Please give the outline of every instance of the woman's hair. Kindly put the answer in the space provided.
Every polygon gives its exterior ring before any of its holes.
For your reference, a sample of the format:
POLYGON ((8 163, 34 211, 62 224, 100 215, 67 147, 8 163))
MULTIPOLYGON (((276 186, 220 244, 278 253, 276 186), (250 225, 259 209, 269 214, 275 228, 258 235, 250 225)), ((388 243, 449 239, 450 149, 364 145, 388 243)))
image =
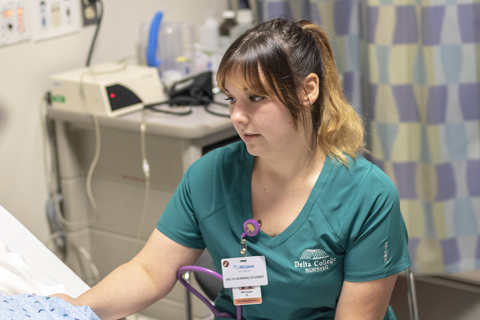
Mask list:
POLYGON ((320 27, 306 20, 297 22, 284 18, 278 18, 259 24, 245 32, 228 48, 220 64, 217 75, 217 81, 221 89, 225 91, 225 80, 235 81, 232 74, 240 70, 242 83, 232 83, 244 86, 253 94, 271 97, 280 101, 288 108, 297 126, 300 119, 307 134, 309 148, 313 155, 319 146, 329 155, 348 165, 344 152, 355 159, 357 152, 364 150, 364 131, 362 121, 344 96, 337 72, 334 56, 327 36, 320 27), (319 76, 319 96, 310 106, 305 107, 300 98, 304 89, 304 80, 311 72, 319 76))

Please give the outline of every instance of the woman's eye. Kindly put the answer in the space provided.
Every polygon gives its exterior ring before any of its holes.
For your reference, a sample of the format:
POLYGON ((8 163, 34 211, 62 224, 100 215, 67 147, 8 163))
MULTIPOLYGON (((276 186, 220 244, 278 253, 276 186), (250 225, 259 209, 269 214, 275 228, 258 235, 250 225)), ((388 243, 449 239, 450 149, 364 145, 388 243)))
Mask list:
POLYGON ((232 97, 227 97, 225 100, 229 101, 229 104, 235 103, 236 99, 232 97))
POLYGON ((252 95, 253 96, 249 96, 249 100, 253 102, 258 102, 262 101, 265 97, 252 95))

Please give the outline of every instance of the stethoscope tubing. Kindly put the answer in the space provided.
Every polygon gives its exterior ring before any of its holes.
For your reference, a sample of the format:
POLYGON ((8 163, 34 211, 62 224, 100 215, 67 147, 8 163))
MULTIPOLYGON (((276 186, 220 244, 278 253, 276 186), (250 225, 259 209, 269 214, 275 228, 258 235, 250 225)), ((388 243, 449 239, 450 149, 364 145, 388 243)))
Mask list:
MULTIPOLYGON (((207 298, 206 298, 188 283, 186 281, 182 276, 185 272, 200 272, 214 277, 223 282, 223 276, 215 271, 203 267, 195 266, 185 266, 177 269, 177 278, 181 283, 183 285, 191 292, 196 296, 204 303, 205 303, 215 316, 216 317, 220 317, 232 319, 236 319, 228 313, 223 313, 217 310, 210 302, 207 298)), ((241 306, 236 306, 237 311, 236 320, 242 320, 242 310, 241 306)))

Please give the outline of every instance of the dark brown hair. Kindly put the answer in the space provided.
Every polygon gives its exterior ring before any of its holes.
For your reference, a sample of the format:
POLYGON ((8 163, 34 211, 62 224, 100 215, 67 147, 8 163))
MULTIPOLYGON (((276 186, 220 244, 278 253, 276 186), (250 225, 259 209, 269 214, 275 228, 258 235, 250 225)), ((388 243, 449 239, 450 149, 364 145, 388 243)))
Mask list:
POLYGON ((339 79, 333 54, 329 41, 324 31, 318 26, 306 20, 297 22, 284 18, 277 18, 257 25, 244 33, 228 48, 220 64, 217 76, 217 81, 221 89, 225 91, 225 79, 235 71, 240 70, 244 86, 252 93, 263 96, 269 96, 282 102, 289 110, 297 126, 299 120, 306 130, 309 147, 313 154, 319 146, 329 155, 347 164, 345 153, 355 158, 357 152, 364 149, 364 131, 361 119, 345 98, 339 79), (306 108, 300 99, 305 78, 313 72, 319 77, 319 97, 306 108))

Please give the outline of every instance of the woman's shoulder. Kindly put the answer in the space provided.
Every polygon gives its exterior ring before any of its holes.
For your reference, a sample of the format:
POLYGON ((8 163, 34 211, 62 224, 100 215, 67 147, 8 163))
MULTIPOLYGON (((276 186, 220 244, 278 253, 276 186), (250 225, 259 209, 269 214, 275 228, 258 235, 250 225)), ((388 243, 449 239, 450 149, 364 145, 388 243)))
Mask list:
POLYGON ((361 155, 357 155, 355 159, 347 155, 348 166, 345 165, 336 160, 332 160, 334 169, 333 170, 335 178, 334 180, 338 180, 347 184, 352 188, 358 188, 360 193, 361 191, 368 192, 376 191, 380 192, 396 190, 396 188, 390 177, 381 169, 370 161, 365 158, 361 155))
POLYGON ((340 231, 344 226, 345 221, 353 218, 358 219, 366 219, 375 207, 380 205, 387 207, 394 205, 398 202, 398 193, 394 184, 390 178, 378 167, 368 160, 361 156, 357 156, 356 159, 348 158, 349 166, 346 166, 338 161, 331 160, 331 167, 330 173, 317 202, 328 219, 337 231, 340 231))

